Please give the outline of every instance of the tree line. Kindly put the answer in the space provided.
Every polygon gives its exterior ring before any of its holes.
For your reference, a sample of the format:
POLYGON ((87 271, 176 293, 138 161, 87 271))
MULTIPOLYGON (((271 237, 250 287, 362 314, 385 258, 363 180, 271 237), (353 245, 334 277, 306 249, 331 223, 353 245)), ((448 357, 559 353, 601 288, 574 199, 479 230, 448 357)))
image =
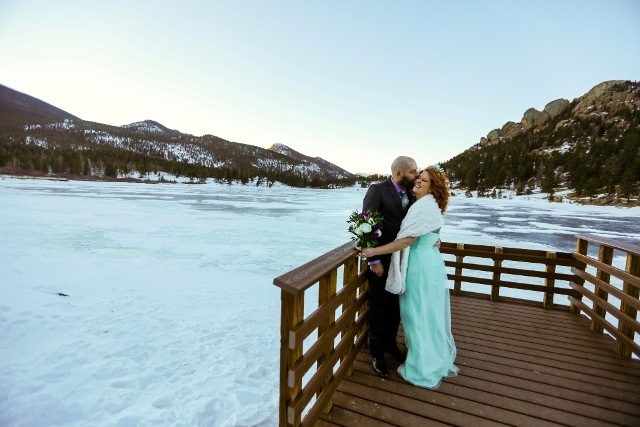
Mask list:
POLYGON ((229 183, 237 182, 247 184, 256 178, 256 184, 270 186, 276 181, 292 187, 311 188, 336 188, 353 185, 357 182, 356 178, 345 179, 309 178, 285 171, 275 170, 261 170, 254 167, 209 167, 199 164, 165 159, 131 151, 107 146, 99 146, 85 147, 81 150, 62 146, 45 147, 22 143, 1 141, 0 146, 0 168, 17 173, 63 176, 81 179, 101 178, 114 180, 136 171, 142 178, 151 173, 163 173, 180 177, 186 177, 196 182, 201 182, 208 179, 229 183))

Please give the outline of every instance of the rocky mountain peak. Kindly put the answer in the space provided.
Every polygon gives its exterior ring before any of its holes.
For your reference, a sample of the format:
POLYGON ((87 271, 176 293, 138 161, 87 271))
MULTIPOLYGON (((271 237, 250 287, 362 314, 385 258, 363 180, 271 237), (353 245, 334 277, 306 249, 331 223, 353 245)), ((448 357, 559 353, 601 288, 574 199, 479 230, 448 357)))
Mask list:
POLYGON ((562 114, 566 111, 570 104, 568 100, 561 98, 550 102, 544 107, 544 112, 548 114, 550 118, 554 118, 562 114))
POLYGON ((486 137, 481 138, 479 145, 493 145, 510 139, 532 129, 535 133, 552 120, 567 113, 571 116, 578 117, 585 117, 595 114, 613 114, 628 109, 635 110, 640 108, 640 90, 637 85, 629 81, 617 80, 610 80, 598 84, 582 96, 577 98, 572 102, 562 98, 549 102, 542 111, 532 108, 527 109, 519 123, 509 121, 500 128, 491 130, 486 137))
POLYGON ((637 86, 630 85, 629 83, 622 80, 611 80, 599 84, 595 86, 586 94, 578 99, 573 112, 577 117, 583 117, 604 112, 613 113, 629 108, 640 108, 640 98, 637 86))
POLYGON ((589 203, 596 199, 603 204, 617 204, 623 206, 634 206, 640 204, 640 131, 640 82, 630 81, 607 81, 597 85, 583 95, 570 102, 564 98, 549 102, 542 112, 532 107, 525 112, 520 122, 507 122, 500 128, 492 130, 476 145, 443 164, 452 182, 471 191, 478 190, 479 195, 490 189, 509 188, 515 189, 518 194, 533 192, 536 187, 549 195, 549 200, 558 201, 553 194, 559 189, 570 190, 568 196, 582 202, 587 198, 589 203))

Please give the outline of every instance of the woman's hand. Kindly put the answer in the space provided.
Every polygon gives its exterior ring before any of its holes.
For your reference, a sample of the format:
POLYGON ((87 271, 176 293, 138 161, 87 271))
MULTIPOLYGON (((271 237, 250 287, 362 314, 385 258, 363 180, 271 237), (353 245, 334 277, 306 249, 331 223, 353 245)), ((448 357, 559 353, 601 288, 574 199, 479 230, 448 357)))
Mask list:
POLYGON ((373 248, 364 248, 360 250, 362 255, 365 257, 369 258, 370 257, 375 256, 375 249, 373 248))
POLYGON ((362 256, 366 257, 370 257, 375 255, 374 252, 374 248, 361 248, 361 247, 356 245, 355 248, 355 249, 359 251, 362 256))

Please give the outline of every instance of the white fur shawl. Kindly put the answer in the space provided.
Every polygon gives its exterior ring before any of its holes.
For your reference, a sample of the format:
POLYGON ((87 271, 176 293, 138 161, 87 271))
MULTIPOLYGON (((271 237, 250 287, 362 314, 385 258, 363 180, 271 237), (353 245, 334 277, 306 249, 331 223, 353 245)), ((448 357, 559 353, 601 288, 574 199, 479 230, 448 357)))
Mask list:
MULTIPOLYGON (((402 222, 401 227, 396 239, 408 237, 418 237, 427 233, 441 228, 444 223, 442 214, 432 194, 428 194, 417 201, 411 206, 406 216, 402 222)), ((402 250, 394 252, 392 255, 385 289, 390 292, 396 294, 400 294, 404 293, 409 253, 409 247, 402 250)))

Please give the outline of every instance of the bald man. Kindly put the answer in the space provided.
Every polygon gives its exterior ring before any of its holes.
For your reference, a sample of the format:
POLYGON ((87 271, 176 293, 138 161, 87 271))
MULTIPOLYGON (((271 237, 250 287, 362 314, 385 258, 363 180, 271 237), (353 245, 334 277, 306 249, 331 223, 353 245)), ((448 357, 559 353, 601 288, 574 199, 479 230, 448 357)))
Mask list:
MULTIPOLYGON (((384 378, 388 376, 388 368, 384 358, 385 351, 400 362, 404 362, 406 356, 397 346, 396 339, 400 321, 400 314, 398 296, 385 290, 385 286, 391 255, 388 254, 369 258, 367 274, 369 285, 369 338, 370 352, 373 368, 378 375, 384 378)), ((363 210, 377 211, 383 215, 382 229, 382 236, 377 240, 380 246, 395 240, 412 199, 411 190, 418 175, 417 165, 414 159, 406 156, 400 156, 394 160, 391 166, 391 176, 383 182, 372 184, 367 191, 363 203, 363 210)))

